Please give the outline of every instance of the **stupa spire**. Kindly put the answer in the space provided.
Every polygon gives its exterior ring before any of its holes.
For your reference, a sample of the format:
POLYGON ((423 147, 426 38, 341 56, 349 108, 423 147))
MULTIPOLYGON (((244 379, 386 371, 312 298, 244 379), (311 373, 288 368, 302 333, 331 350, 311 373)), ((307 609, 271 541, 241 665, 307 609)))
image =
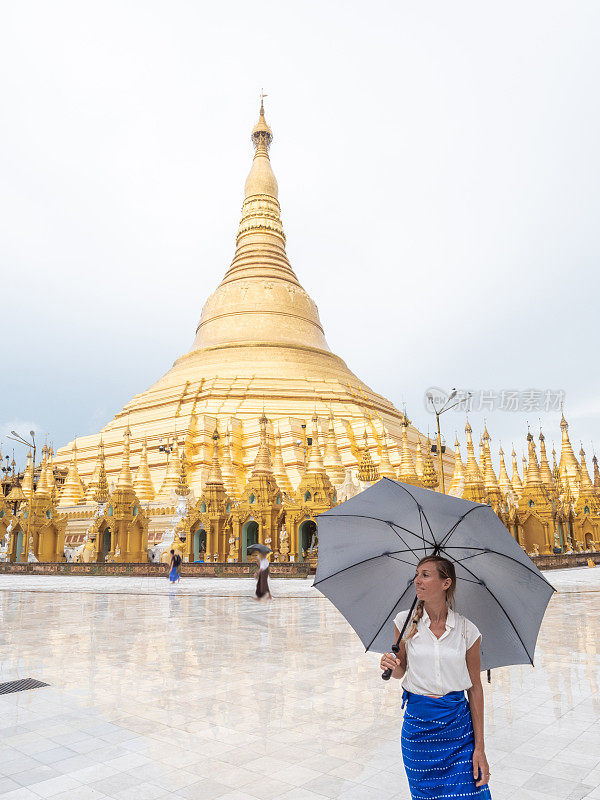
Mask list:
POLYGON ((259 118, 252 131, 251 137, 255 150, 253 162, 245 184, 245 195, 237 238, 234 258, 220 285, 204 306, 192 350, 220 347, 231 347, 234 343, 249 344, 288 345, 315 348, 329 353, 316 306, 301 286, 290 264, 285 249, 285 236, 281 219, 277 183, 270 161, 269 149, 274 136, 265 118, 264 104, 261 99, 259 118))
POLYGON ((231 497, 237 497, 240 493, 238 488, 234 465, 233 464, 231 454, 231 436, 230 429, 228 424, 226 429, 224 442, 222 446, 221 455, 221 471, 223 478, 223 483, 227 493, 231 497))
POLYGON ((484 433, 482 438, 484 451, 484 487, 487 493, 497 493, 500 489, 498 482, 493 466, 490 445, 491 438, 487 430, 487 426, 485 426, 484 433))
POLYGON ((575 490, 579 481, 579 465, 576 458, 569 438, 568 429, 568 424, 562 412, 560 425, 562 442, 561 445, 561 452, 559 466, 560 473, 564 484, 568 483, 571 489, 575 490))
POLYGON ((551 470, 547 456, 545 442, 545 437, 540 429, 539 437, 540 445, 540 473, 542 482, 546 488, 554 490, 554 483, 551 470))
POLYGON ((36 496, 50 496, 50 488, 48 480, 48 449, 45 445, 42 449, 42 461, 40 475, 35 492, 36 496))
POLYGON ((405 413, 402 420, 401 443, 401 459, 399 467, 399 480, 402 482, 420 486, 422 485, 421 479, 417 476, 408 443, 408 437, 407 430, 410 422, 405 413))
POLYGON ((73 443, 71 463, 69 465, 68 471, 58 504, 58 507, 66 507, 75 505, 83 500, 83 493, 81 484, 81 480, 78 472, 76 439, 73 443))
POLYGON ((163 501, 170 500, 172 495, 179 486, 180 482, 181 464, 178 448, 178 442, 174 438, 171 451, 169 455, 164 479, 156 499, 163 501))
POLYGON ((593 484, 596 490, 600 490, 600 471, 598 465, 598 460, 595 454, 594 454, 592 459, 593 463, 593 469, 594 477, 593 484))
POLYGON ((381 456, 379 466, 379 473, 381 477, 385 477, 396 480, 396 474, 392 464, 391 463, 389 455, 389 450, 387 440, 387 434, 385 428, 383 428, 381 443, 381 456))
POLYGON ((439 483, 431 455, 431 441, 429 435, 427 438, 423 474, 423 485, 427 488, 434 489, 439 483))
POLYGON ((27 458, 26 468, 24 472, 21 487, 28 500, 30 498, 30 494, 32 490, 33 486, 33 478, 32 455, 29 450, 27 458))
POLYGON ((212 437, 213 444, 212 461, 207 481, 207 485, 219 485, 223 486, 223 478, 219 458, 219 443, 220 437, 217 429, 215 428, 212 437))
POLYGON ((456 435, 455 442, 455 458, 454 469, 450 486, 448 490, 448 494, 458 497, 462 497, 465 483, 465 470, 460 451, 460 443, 456 435))
POLYGON ((513 446, 512 455, 512 474, 511 481, 513 489, 518 498, 522 494, 523 485, 519 474, 516 453, 513 446))
POLYGON ((533 434, 528 433, 527 437, 528 445, 528 451, 529 461, 527 471, 527 479, 526 483, 527 487, 542 487, 542 480, 538 463, 533 434))
POLYGON ((132 479, 130 467, 130 447, 131 431, 129 425, 127 425, 123 438, 124 440, 121 469, 118 478, 116 486, 117 489, 133 489, 132 479))
POLYGON ((333 416, 330 416, 329 420, 325 451, 323 460, 326 471, 333 484, 340 485, 344 482, 345 471, 339 450, 337 444, 333 416))
POLYGON ((319 435, 318 418, 315 413, 312 419, 312 444, 310 448, 309 457, 307 467, 307 474, 320 474, 326 472, 321 454, 319 442, 319 435))
POLYGON ((367 482, 372 483, 380 479, 379 472, 371 457, 368 444, 368 437, 366 427, 365 428, 363 439, 364 443, 362 455, 358 469, 358 479, 362 482, 367 482))
POLYGON ((414 461, 415 472, 418 478, 421 480, 423 479, 424 471, 424 461, 422 449, 422 444, 420 434, 417 434, 417 442, 415 452, 415 463, 414 461))
POLYGON ((273 473, 270 449, 269 447, 267 429, 268 420, 264 412, 259 420, 260 428, 260 444, 255 459, 252 471, 252 476, 263 474, 272 475, 273 473))
POLYGON ((582 445, 579 453, 580 457, 580 463, 581 481, 580 485, 582 490, 588 491, 593 489, 593 484, 590 477, 587 466, 585 456, 585 452, 582 445))
POLYGON ((498 481, 498 485, 504 495, 508 494, 510 491, 512 494, 513 488, 510 479, 508 475, 505 462, 503 449, 500 446, 499 453, 499 461, 500 463, 498 481))
POLYGON ((133 487, 137 497, 142 502, 152 502, 156 496, 156 492, 152 480, 148 464, 147 445, 147 439, 144 438, 139 465, 133 483, 133 487))
POLYGON ((284 492, 291 493, 292 491, 292 487, 283 459, 283 454, 281 438, 281 433, 278 426, 275 438, 275 454, 273 471, 277 484, 284 492))
POLYGON ((104 443, 101 437, 98 458, 98 476, 96 484, 93 489, 92 499, 96 502, 101 504, 107 502, 109 495, 109 488, 105 465, 104 443))

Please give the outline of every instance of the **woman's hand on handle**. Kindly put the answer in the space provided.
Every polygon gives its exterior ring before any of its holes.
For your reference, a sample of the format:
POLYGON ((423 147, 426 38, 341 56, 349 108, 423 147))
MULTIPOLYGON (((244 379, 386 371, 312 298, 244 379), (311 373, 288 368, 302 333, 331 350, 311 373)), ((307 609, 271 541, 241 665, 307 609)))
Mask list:
POLYGON ((489 782, 490 770, 484 750, 481 748, 475 748, 473 755, 473 776, 476 782, 476 786, 480 787, 487 784, 489 782))
POLYGON ((387 669, 391 669, 393 671, 400 663, 393 653, 384 653, 381 658, 380 663, 380 667, 383 672, 387 669))

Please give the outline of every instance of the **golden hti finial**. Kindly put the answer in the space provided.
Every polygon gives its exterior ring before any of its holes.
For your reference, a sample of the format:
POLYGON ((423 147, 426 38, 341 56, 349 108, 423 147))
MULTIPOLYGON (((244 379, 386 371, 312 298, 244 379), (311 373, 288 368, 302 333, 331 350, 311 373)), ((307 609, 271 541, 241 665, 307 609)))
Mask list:
POLYGON ((264 98, 268 96, 261 89, 260 100, 260 104, 259 119, 252 131, 251 137, 254 145, 257 150, 264 149, 265 153, 267 152, 272 142, 273 138, 272 132, 265 119, 264 102, 264 98))

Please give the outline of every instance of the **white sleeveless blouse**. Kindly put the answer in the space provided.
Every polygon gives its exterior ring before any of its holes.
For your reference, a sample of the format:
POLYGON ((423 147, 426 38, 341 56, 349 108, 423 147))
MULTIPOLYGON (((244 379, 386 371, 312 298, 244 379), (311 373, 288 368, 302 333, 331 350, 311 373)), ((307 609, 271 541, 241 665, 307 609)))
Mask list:
MULTIPOLYGON (((430 618, 425 610, 417 625, 417 630, 412 638, 405 642, 407 657, 407 669, 402 681, 403 688, 415 694, 441 696, 449 692, 469 689, 472 685, 466 663, 466 651, 482 636, 477 627, 465 617, 449 609, 444 632, 439 639, 430 631, 430 618)), ((399 633, 409 612, 403 610, 393 620, 399 633)))

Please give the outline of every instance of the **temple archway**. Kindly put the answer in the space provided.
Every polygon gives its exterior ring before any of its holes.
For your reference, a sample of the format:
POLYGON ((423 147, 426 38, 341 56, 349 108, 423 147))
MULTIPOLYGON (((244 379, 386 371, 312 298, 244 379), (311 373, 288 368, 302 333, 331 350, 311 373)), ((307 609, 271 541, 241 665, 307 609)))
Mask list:
POLYGON ((192 534, 192 556, 194 562, 203 562, 205 556, 207 544, 207 533, 204 528, 200 527, 192 534))
POLYGON ((245 523, 242 529, 242 561, 248 561, 247 551, 247 547, 258 543, 259 533, 259 527, 257 522, 251 519, 245 523))
POLYGON ((300 524, 298 532, 299 556, 299 560, 304 560, 304 552, 309 550, 310 547, 315 545, 317 540, 317 525, 313 520, 307 519, 300 524))
POLYGON ((592 533, 587 532, 589 533, 585 533, 585 549, 588 550, 593 550, 593 545, 594 541, 592 533))
POLYGON ((111 549, 111 531, 110 527, 107 527, 102 534, 101 542, 100 561, 105 562, 107 556, 111 549))
POLYGON ((16 535, 15 556, 15 562, 18 562, 23 552, 23 546, 24 538, 23 531, 20 527, 16 535))

